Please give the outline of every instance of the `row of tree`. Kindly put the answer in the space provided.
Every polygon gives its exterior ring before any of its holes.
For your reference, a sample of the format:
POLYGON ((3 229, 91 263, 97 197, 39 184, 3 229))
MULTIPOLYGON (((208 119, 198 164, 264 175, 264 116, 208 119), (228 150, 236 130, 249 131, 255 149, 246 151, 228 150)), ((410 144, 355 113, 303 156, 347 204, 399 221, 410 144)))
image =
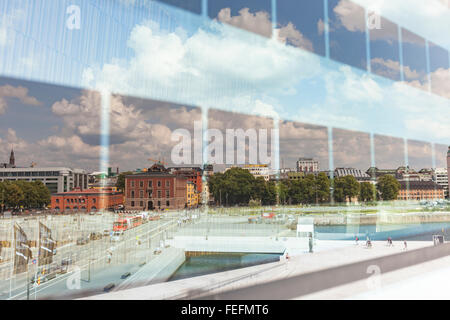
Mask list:
POLYGON ((20 181, 8 181, 0 182, 0 206, 4 208, 9 208, 13 209, 20 208, 41 208, 47 206, 51 200, 50 190, 40 181, 27 182, 18 180, 20 181))
POLYGON ((359 183, 353 176, 338 177, 330 180, 324 172, 317 175, 310 174, 295 180, 282 180, 278 184, 273 181, 266 181, 261 177, 256 178, 247 170, 240 168, 232 168, 223 173, 216 173, 209 177, 208 184, 210 192, 213 196, 217 204, 226 206, 241 205, 246 205, 255 203, 259 203, 263 205, 273 205, 277 203, 277 195, 279 204, 317 204, 330 202, 332 193, 335 202, 344 202, 356 199, 361 202, 370 202, 376 200, 393 200, 397 198, 400 187, 399 182, 393 177, 388 175, 381 177, 377 183, 376 188, 371 182, 363 182, 359 183))

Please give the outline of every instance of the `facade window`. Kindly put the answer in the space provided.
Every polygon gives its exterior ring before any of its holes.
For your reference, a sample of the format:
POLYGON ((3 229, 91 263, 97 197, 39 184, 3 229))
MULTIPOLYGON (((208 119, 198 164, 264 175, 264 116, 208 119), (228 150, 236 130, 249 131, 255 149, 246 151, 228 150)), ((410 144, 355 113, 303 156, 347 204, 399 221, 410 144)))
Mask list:
POLYGON ((139 181, 139 186, 142 188, 144 186, 144 182, 143 181, 139 181))
POLYGON ((153 187, 153 184, 151 180, 148 182, 148 187, 151 188, 153 187))
POLYGON ((170 191, 168 190, 166 190, 166 198, 169 198, 170 196, 170 191))
POLYGON ((161 192, 162 191, 158 190, 158 198, 161 198, 161 192))
POLYGON ((139 191, 140 195, 140 198, 143 198, 144 194, 143 190, 141 190, 139 191))
POLYGON ((158 207, 162 206, 161 205, 161 201, 158 201, 158 207))
POLYGON ((150 190, 148 192, 148 196, 150 199, 153 195, 153 192, 154 191, 150 190))
POLYGON ((93 202, 95 205, 96 202, 96 198, 93 198, 93 202))
POLYGON ((168 188, 170 187, 170 181, 167 180, 165 184, 167 189, 168 188))
POLYGON ((135 206, 135 202, 133 201, 131 201, 131 207, 134 207, 135 206))
POLYGON ((143 201, 140 201, 140 207, 143 207, 143 201))
POLYGON ((131 198, 134 198, 135 196, 134 190, 132 190, 131 193, 131 198))
POLYGON ((166 201, 166 206, 169 207, 170 205, 170 201, 166 201))
POLYGON ((157 184, 158 187, 161 187, 161 181, 158 181, 157 184))
POLYGON ((131 183, 131 187, 134 187, 135 185, 135 183, 132 179, 131 183))
POLYGON ((59 199, 56 199, 56 203, 60 204, 59 203, 59 199))

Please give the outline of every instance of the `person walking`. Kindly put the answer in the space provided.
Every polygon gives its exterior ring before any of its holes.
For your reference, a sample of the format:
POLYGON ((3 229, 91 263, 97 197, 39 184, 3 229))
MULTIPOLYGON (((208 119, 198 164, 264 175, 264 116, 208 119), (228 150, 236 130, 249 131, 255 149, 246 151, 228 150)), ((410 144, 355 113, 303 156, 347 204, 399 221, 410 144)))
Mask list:
POLYGON ((407 250, 407 243, 405 239, 404 242, 404 250, 407 250))
POLYGON ((357 235, 356 237, 355 235, 355 244, 358 245, 358 240, 359 240, 357 235))

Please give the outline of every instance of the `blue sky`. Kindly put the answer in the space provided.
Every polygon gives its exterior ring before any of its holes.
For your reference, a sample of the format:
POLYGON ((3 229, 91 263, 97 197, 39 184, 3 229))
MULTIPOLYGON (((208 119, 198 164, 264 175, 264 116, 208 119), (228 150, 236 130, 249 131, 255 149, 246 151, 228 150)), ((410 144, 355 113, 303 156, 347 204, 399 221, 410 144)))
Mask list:
MULTIPOLYGON (((323 1, 277 1, 277 34, 271 39, 262 36, 271 22, 273 1, 208 1, 208 14, 215 19, 221 10, 230 8, 230 14, 219 19, 223 24, 164 3, 142 0, 95 1, 91 0, 64 0, 52 2, 41 0, 20 0, 0 2, 0 75, 8 78, 25 79, 78 88, 104 90, 181 105, 206 107, 358 131, 448 144, 450 139, 448 99, 427 93, 425 47, 417 41, 408 41, 409 37, 404 37, 403 55, 404 73, 416 71, 420 76, 404 79, 408 81, 420 80, 416 86, 426 91, 400 83, 398 75, 400 58, 395 40, 395 28, 386 28, 370 42, 371 58, 382 62, 393 61, 383 66, 391 68, 394 81, 366 72, 366 41, 365 26, 360 24, 365 10, 342 0, 329 0, 330 34, 330 60, 324 57, 324 34, 319 22, 323 17, 323 1), (79 5, 81 22, 79 31, 66 28, 67 8, 72 5, 79 5), (246 32, 250 27, 254 33, 246 32)), ((74 137, 65 132, 68 139, 80 138, 90 153, 97 145, 92 136, 92 128, 83 128, 81 120, 73 124, 67 116, 55 116, 51 109, 52 105, 64 99, 78 105, 83 94, 80 89, 55 88, 27 82, 28 95, 42 102, 41 106, 28 106, 13 98, 8 98, 8 111, 0 116, 0 134, 4 142, 12 123, 18 137, 30 143, 58 134, 64 136, 59 130, 72 126, 85 132, 74 137)), ((445 58, 448 51, 430 46, 430 71, 448 68, 445 58)), ((435 77, 433 89, 440 94, 447 92, 448 80, 435 77)), ((122 117, 133 103, 126 101, 116 101, 122 117)), ((0 85, 23 86, 22 82, 2 78, 0 85)), ((198 2, 188 9, 199 13, 198 2)), ((136 109, 128 114, 136 121, 136 109)), ((170 1, 176 6, 182 2, 170 1)))

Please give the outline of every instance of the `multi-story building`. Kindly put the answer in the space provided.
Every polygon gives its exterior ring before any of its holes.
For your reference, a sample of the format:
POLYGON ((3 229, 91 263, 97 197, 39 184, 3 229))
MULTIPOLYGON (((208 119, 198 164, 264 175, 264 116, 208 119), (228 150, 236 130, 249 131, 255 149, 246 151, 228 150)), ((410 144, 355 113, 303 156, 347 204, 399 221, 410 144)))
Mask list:
POLYGON ((448 147, 447 156, 447 175, 448 175, 447 179, 447 183, 449 187, 448 196, 450 199, 450 146, 448 147))
POLYGON ((432 181, 400 181, 401 189, 400 187, 398 198, 400 200, 435 200, 444 199, 444 190, 442 186, 437 184, 432 181))
POLYGON ((336 168, 334 171, 334 178, 347 176, 349 175, 355 177, 357 181, 361 182, 368 181, 366 182, 371 181, 371 179, 370 175, 366 173, 359 169, 351 168, 336 168))
POLYGON ((61 193, 70 191, 76 188, 87 189, 88 183, 88 177, 86 171, 82 169, 74 169, 62 167, 43 167, 41 168, 37 167, 19 168, 0 168, 0 181, 15 181, 19 180, 30 181, 30 182, 39 180, 43 182, 52 194, 55 193, 61 193))
POLYGON ((268 181, 272 171, 267 164, 254 164, 252 165, 244 165, 243 169, 248 170, 255 178, 262 177, 263 177, 265 181, 268 181))
POLYGON ((161 164, 155 164, 145 172, 141 172, 125 176, 125 210, 151 210, 180 209, 185 208, 187 204, 187 178, 183 176, 169 173, 167 169, 161 164))
POLYGON ((200 197, 200 193, 196 192, 195 186, 193 182, 189 181, 187 181, 187 207, 189 208, 193 208, 198 206, 200 197))
POLYGON ((449 196, 449 188, 448 173, 448 169, 446 168, 436 168, 434 171, 433 177, 433 181, 439 185, 441 185, 443 187, 444 193, 444 195, 447 199, 449 196))
POLYGON ((318 172, 319 170, 319 165, 318 161, 317 161, 312 158, 299 158, 299 159, 296 163, 297 172, 312 173, 318 172))
POLYGON ((184 177, 189 181, 190 181, 194 184, 196 193, 197 192, 201 192, 202 188, 202 182, 203 170, 199 167, 172 167, 168 168, 168 173, 174 174, 178 176, 184 177))
POLYGON ((123 204, 123 194, 120 192, 109 190, 88 189, 86 190, 76 189, 71 191, 67 192, 53 194, 51 197, 51 209, 60 212, 78 212, 76 211, 87 212, 111 209, 115 209, 123 204))

